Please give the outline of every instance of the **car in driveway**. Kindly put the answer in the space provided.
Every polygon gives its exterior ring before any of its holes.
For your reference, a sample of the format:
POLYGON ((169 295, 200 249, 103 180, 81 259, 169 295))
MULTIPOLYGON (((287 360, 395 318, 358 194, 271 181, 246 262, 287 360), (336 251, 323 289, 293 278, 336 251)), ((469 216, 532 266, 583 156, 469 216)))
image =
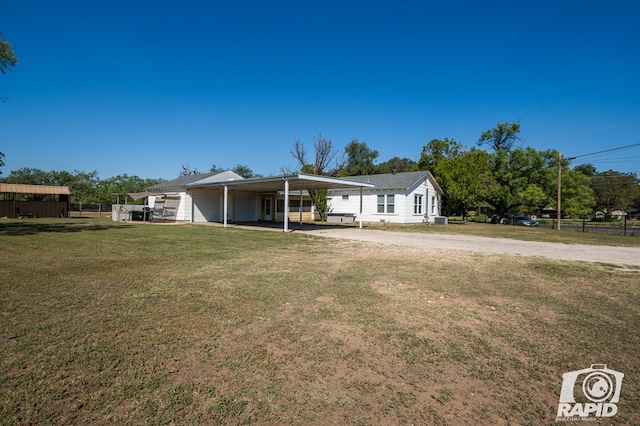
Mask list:
POLYGON ((501 223, 508 224, 528 226, 538 226, 539 224, 537 221, 532 219, 528 216, 510 216, 503 219, 502 219, 501 223))

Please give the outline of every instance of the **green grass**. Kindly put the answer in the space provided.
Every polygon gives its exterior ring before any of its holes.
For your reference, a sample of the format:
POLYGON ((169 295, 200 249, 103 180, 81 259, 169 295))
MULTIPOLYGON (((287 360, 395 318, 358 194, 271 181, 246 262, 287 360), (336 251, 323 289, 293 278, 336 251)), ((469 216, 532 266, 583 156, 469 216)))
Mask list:
POLYGON ((616 423, 640 424, 640 388, 637 355, 640 350, 639 272, 605 265, 560 262, 516 257, 460 254, 441 258, 429 253, 385 253, 365 245, 291 234, 191 225, 132 225, 100 220, 0 221, 0 340, 0 424, 85 424, 92 423, 169 424, 401 424, 553 424, 563 373, 601 363, 626 374, 616 423))

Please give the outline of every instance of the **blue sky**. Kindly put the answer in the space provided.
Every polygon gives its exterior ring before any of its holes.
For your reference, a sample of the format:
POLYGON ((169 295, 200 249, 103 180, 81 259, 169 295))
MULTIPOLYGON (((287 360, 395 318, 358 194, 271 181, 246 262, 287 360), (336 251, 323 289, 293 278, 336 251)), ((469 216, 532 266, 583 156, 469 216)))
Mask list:
MULTIPOLYGON (((341 149, 355 138, 380 152, 379 162, 395 156, 418 159, 422 148, 430 139, 449 137, 471 148, 482 132, 503 121, 521 121, 523 145, 540 149, 555 148, 569 157, 640 142, 640 3, 636 1, 331 1, 134 1, 4 0, 0 8, 0 33, 12 45, 20 63, 0 78, 0 112, 0 151, 5 153, 3 175, 23 167, 56 170, 98 171, 101 179, 121 174, 170 179, 177 177, 183 164, 205 172, 213 165, 230 168, 243 163, 259 174, 280 174, 281 166, 296 171, 297 165, 289 152, 296 137, 310 147, 320 131, 341 149)), ((579 159, 592 162, 600 170, 640 171, 640 146, 625 151, 579 159)))

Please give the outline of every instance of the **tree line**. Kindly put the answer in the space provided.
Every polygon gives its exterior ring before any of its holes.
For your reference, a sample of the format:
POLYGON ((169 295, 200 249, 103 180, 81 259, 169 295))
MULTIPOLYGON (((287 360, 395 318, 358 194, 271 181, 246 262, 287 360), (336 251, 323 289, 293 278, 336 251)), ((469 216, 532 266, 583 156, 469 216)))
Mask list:
MULTIPOLYGON (((530 147, 519 147, 521 127, 518 122, 502 122, 494 128, 481 133, 475 146, 468 148, 451 138, 433 139, 423 146, 418 161, 396 157, 377 164, 379 153, 362 142, 355 139, 348 144, 341 155, 332 142, 321 134, 313 140, 315 161, 309 156, 301 140, 295 140, 291 153, 301 167, 301 171, 344 177, 361 175, 429 170, 444 191, 444 214, 465 216, 470 212, 481 212, 493 214, 499 217, 509 214, 539 214, 556 208, 558 181, 558 166, 560 162, 562 194, 562 214, 567 217, 586 217, 599 210, 609 215, 616 210, 636 213, 640 208, 640 182, 635 173, 625 173, 613 170, 599 171, 591 164, 584 164, 572 168, 569 161, 561 158, 557 150, 551 149, 540 151, 530 147)), ((317 194, 316 204, 322 204, 324 193, 317 194)))

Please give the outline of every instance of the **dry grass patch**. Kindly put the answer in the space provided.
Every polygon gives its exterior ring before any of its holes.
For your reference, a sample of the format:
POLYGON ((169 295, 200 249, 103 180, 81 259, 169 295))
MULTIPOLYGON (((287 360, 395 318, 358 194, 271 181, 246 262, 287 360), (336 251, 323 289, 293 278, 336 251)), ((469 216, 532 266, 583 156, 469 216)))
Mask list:
POLYGON ((108 222, 54 221, 0 222, 0 263, 4 274, 0 289, 0 358, 2 373, 2 417, 6 423, 100 423, 345 424, 537 424, 554 422, 563 373, 601 363, 626 374, 616 421, 622 424, 640 423, 637 353, 640 349, 638 271, 605 266, 510 257, 474 255, 435 257, 413 252, 384 252, 369 245, 295 235, 195 226, 126 225, 108 222))
POLYGON ((595 232, 585 232, 569 229, 556 230, 546 226, 534 227, 529 227, 498 224, 466 222, 461 223, 451 223, 447 226, 429 225, 425 224, 404 226, 389 224, 385 225, 369 224, 366 228, 410 232, 439 233, 446 234, 467 235, 496 238, 507 238, 516 240, 529 241, 554 242, 558 243, 619 246, 636 247, 640 246, 639 229, 630 229, 627 236, 595 232))

